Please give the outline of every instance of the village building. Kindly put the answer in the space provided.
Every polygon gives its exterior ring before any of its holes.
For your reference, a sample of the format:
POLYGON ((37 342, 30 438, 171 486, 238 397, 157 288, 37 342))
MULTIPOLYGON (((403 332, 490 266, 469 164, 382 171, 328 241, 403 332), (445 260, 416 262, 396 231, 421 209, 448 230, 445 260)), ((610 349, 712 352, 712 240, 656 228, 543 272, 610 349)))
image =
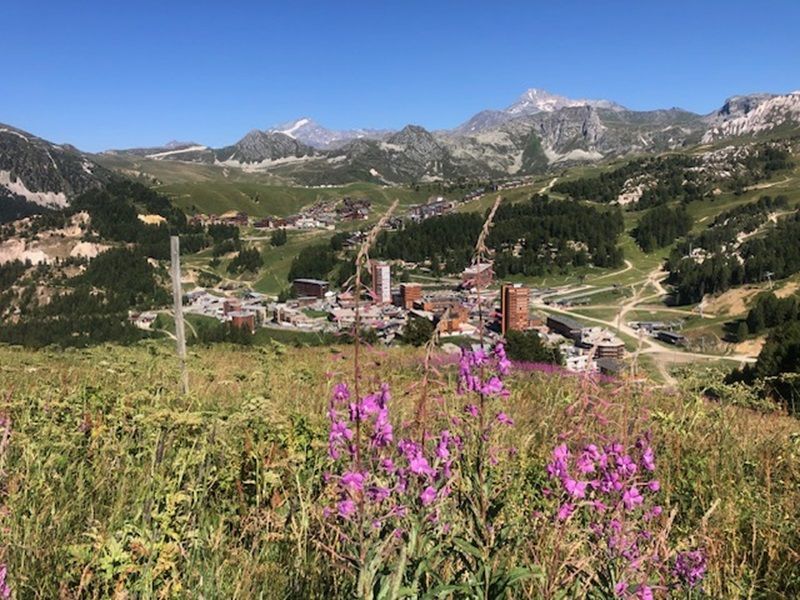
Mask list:
POLYGON ((309 296, 322 299, 329 290, 329 283, 326 281, 310 278, 298 278, 293 281, 293 289, 297 296, 309 296))
POLYGON ((529 306, 530 304, 530 289, 519 284, 504 284, 501 289, 501 332, 504 336, 507 331, 523 331, 530 328, 529 306))

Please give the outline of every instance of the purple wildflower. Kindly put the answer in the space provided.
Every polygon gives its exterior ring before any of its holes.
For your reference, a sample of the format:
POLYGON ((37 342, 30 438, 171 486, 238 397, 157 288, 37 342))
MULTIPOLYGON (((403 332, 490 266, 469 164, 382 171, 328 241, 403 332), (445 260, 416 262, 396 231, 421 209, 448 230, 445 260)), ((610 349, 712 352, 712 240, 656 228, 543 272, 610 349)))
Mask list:
POLYGON ((339 502, 337 506, 339 515, 343 518, 348 519, 355 513, 356 509, 356 505, 354 501, 349 499, 346 499, 339 502))
POLYGON ((649 445, 642 451, 642 464, 645 469, 651 472, 655 470, 655 463, 653 450, 649 445))
POLYGON ((343 473, 340 480, 342 487, 355 491, 363 491, 363 486, 365 479, 365 474, 353 471, 348 471, 343 473))
POLYGON ((643 498, 637 487, 634 485, 629 489, 624 492, 623 497, 623 503, 628 511, 635 509, 634 508, 638 505, 642 504, 643 498))
POLYGON ((706 571, 706 560, 704 552, 700 549, 696 550, 679 553, 676 558, 673 573, 680 583, 687 587, 692 588, 697 586, 702 580, 706 571))
POLYGON ((368 490, 368 498, 373 502, 379 503, 389 498, 391 494, 391 490, 387 487, 381 486, 371 486, 368 490))
POLYGON ((584 498, 586 494, 587 483, 585 481, 581 481, 567 478, 564 482, 565 488, 570 495, 571 496, 576 499, 584 498))
POLYGON ((7 565, 3 563, 0 567, 0 596, 3 600, 7 600, 11 595, 11 590, 6 581, 7 577, 7 565))
POLYGON ((575 509, 574 505, 570 503, 564 503, 559 509, 557 516, 558 521, 564 521, 568 519, 573 513, 575 509))
POLYGON ((431 477, 436 473, 430 466, 427 460, 423 456, 419 455, 409 461, 409 468, 411 472, 418 475, 431 477))
POLYGON ((436 497, 436 489, 431 486, 427 486, 420 495, 420 500, 423 505, 426 506, 430 505, 436 497))
POLYGON ((497 414, 496 419, 499 423, 504 424, 510 426, 514 426, 514 421, 505 412, 501 412, 497 414))

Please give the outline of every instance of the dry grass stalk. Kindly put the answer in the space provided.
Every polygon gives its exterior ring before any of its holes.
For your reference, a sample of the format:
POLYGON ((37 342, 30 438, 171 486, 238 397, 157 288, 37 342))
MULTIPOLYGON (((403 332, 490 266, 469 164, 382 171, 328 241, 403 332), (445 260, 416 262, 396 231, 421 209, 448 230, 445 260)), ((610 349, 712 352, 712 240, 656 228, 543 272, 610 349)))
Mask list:
POLYGON ((475 252, 473 258, 473 264, 477 264, 487 257, 488 257, 489 251, 485 243, 492 225, 497 210, 503 198, 504 197, 498 195, 483 225, 475 247, 475 252))

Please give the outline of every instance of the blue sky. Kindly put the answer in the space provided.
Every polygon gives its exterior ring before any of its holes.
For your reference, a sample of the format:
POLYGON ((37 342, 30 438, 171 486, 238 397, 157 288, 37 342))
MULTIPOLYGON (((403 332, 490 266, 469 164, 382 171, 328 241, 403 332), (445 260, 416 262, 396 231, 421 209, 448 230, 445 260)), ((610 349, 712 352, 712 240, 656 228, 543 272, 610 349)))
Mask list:
POLYGON ((568 96, 612 99, 636 110, 676 106, 707 113, 732 94, 759 91, 785 92, 800 89, 800 3, 796 0, 762 2, 718 1, 606 1, 438 2, 434 0, 305 2, 105 1, 48 2, 6 0, 3 4, 3 62, 0 80, 0 120, 57 142, 69 142, 86 151, 161 144, 171 139, 190 140, 217 146, 233 143, 247 131, 308 115, 329 127, 399 127, 412 122, 432 129, 456 126, 480 109, 505 107, 527 88, 537 87, 568 96))

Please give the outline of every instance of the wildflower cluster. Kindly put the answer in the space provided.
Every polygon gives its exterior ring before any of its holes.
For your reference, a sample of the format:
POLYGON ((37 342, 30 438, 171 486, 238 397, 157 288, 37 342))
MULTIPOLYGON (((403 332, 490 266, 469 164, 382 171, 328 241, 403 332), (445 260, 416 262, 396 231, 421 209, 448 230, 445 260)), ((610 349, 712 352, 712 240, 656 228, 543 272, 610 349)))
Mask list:
POLYGON ((417 441, 397 435, 389 415, 390 392, 387 385, 382 385, 379 391, 358 399, 351 398, 350 389, 344 384, 338 384, 334 390, 329 407, 330 426, 328 452, 334 463, 334 471, 325 477, 332 484, 336 500, 335 506, 325 509, 325 515, 349 522, 363 509, 362 515, 369 518, 369 528, 379 533, 386 524, 391 524, 395 537, 404 534, 398 523, 411 512, 422 510, 429 521, 435 524, 439 518, 437 503, 449 496, 453 462, 460 451, 461 439, 447 430, 442 430, 435 436, 426 436, 425 440, 417 441), (362 439, 356 440, 356 428, 361 429, 362 439))
POLYGON ((672 573, 678 582, 685 588, 694 588, 698 586, 705 575, 706 567, 706 557, 702 550, 697 549, 690 551, 680 552, 676 557, 672 573))
POLYGON ((508 374, 512 363, 507 358, 503 344, 499 342, 489 354, 482 347, 474 351, 463 349, 459 366, 459 379, 458 392, 462 394, 474 392, 486 397, 506 397, 510 394, 505 387, 502 378, 508 374))
MULTIPOLYGON (((643 436, 630 448, 616 441, 599 447, 590 443, 575 453, 564 444, 557 446, 547 467, 548 476, 557 482, 559 506, 555 516, 557 522, 576 521, 582 525, 597 550, 606 582, 616 597, 647 600, 653 597, 654 590, 671 587, 666 552, 655 523, 664 510, 655 500, 661 485, 655 474, 656 466, 654 453, 648 436, 643 436)), ((703 571, 697 567, 700 558, 680 557, 680 563, 675 565, 673 572, 680 584, 695 586, 702 580, 703 571)))

